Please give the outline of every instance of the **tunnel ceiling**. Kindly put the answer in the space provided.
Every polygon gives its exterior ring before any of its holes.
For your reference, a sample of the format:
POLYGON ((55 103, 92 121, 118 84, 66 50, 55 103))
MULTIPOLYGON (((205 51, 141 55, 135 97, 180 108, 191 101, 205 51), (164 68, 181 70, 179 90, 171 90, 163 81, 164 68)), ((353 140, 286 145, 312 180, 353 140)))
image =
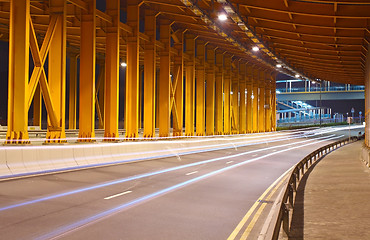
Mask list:
POLYGON ((292 75, 298 74, 313 79, 320 79, 330 81, 357 84, 363 84, 367 49, 369 42, 370 4, 369 0, 343 1, 325 1, 314 0, 310 1, 302 0, 297 1, 289 0, 192 0, 152 0, 143 2, 146 6, 160 11, 162 16, 174 21, 174 26, 180 29, 184 28, 205 40, 238 56, 242 56, 251 61, 263 62, 271 67, 277 63, 281 62, 286 71, 292 75), (221 22, 216 18, 221 12, 227 13, 228 20, 221 22), (255 45, 259 46, 262 51, 255 53, 250 50, 255 45), (220 34, 220 28, 225 34, 220 34), (244 29, 240 26, 244 24, 244 29))

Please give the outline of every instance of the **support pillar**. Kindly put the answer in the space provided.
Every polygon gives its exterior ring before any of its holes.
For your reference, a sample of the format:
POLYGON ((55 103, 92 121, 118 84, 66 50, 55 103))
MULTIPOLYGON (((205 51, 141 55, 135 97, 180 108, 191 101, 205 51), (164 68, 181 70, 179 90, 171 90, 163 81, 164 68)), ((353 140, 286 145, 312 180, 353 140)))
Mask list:
POLYGON ((138 0, 127 0, 127 24, 132 27, 133 33, 127 37, 127 57, 126 78, 126 101, 125 116, 126 138, 138 138, 138 121, 139 113, 138 115, 139 108, 138 103, 139 105, 139 15, 140 9, 139 5, 138 0))
POLYGON ((271 73, 267 73, 266 76, 266 81, 265 100, 265 104, 267 107, 265 110, 265 131, 271 131, 272 123, 272 115, 271 92, 271 73))
POLYGON ((246 91, 246 64, 244 63, 240 63, 240 70, 239 72, 240 76, 239 80, 240 80, 239 86, 240 92, 240 98, 239 117, 239 133, 241 134, 245 134, 246 132, 246 123, 247 125, 246 116, 246 91))
POLYGON ((12 0, 10 4, 9 45, 9 54, 8 97, 8 127, 5 144, 22 144, 29 143, 28 128, 28 107, 27 100, 29 72, 29 53, 30 49, 29 45, 30 31, 30 0, 12 0))
POLYGON ((197 55, 196 57, 199 62, 200 63, 196 65, 196 135, 199 136, 204 136, 205 134, 205 43, 202 41, 198 41, 197 39, 197 55))
POLYGON ((252 102, 253 102, 252 96, 253 90, 253 83, 252 79, 253 75, 253 70, 251 66, 247 64, 246 68, 246 72, 247 76, 246 83, 247 94, 246 99, 247 100, 246 115, 247 127, 246 125, 247 131, 246 129, 247 133, 252 133, 253 131, 253 106, 252 102))
POLYGON ((164 49, 160 53, 160 65, 159 90, 158 94, 159 102, 159 117, 160 115, 159 122, 159 137, 168 137, 170 132, 170 116, 171 108, 170 101, 171 79, 170 74, 171 76, 170 69, 170 54, 171 42, 170 44, 171 36, 170 34, 171 30, 170 23, 166 21, 162 21, 160 25, 160 37, 161 41, 164 45, 164 49))
POLYGON ((174 48, 178 51, 178 55, 174 57, 174 74, 173 72, 174 80, 173 87, 172 91, 174 95, 172 103, 173 129, 173 136, 182 136, 183 132, 183 99, 184 83, 183 79, 184 65, 184 57, 183 50, 184 52, 183 46, 184 48, 183 39, 184 39, 183 32, 177 32, 176 35, 178 42, 174 42, 174 48))
POLYGON ((114 140, 119 137, 118 130, 119 106, 119 68, 120 64, 119 61, 119 45, 120 31, 119 27, 120 17, 120 0, 112 0, 110 1, 106 1, 106 13, 113 18, 112 24, 107 28, 106 39, 105 71, 105 80, 104 89, 99 90, 101 91, 104 90, 105 94, 104 100, 105 104, 104 111, 104 138, 109 141, 114 140))
POLYGON ((224 57, 223 53, 216 52, 216 65, 217 69, 215 77, 215 134, 218 135, 222 135, 223 133, 223 74, 224 68, 223 61, 224 57))
POLYGON ((232 78, 231 80, 232 88, 231 92, 233 93, 231 97, 232 97, 231 103, 232 107, 232 113, 231 117, 232 123, 232 134, 238 134, 239 132, 239 98, 240 94, 239 89, 239 60, 235 60, 233 63, 232 78))
POLYGON ((185 40, 186 52, 189 56, 190 60, 186 64, 185 96, 185 136, 194 136, 194 130, 195 96, 195 38, 191 35, 185 34, 185 40))
POLYGON ((214 135, 215 127, 215 49, 208 46, 207 47, 207 60, 208 66, 206 70, 206 135, 214 135))
POLYGON ((231 131, 231 103, 230 99, 231 87, 231 56, 226 56, 224 60, 224 134, 226 135, 230 135, 231 131))
POLYGON ((258 127, 259 123, 258 121, 259 119, 259 114, 258 116, 259 110, 258 112, 259 106, 259 70, 255 68, 253 70, 253 86, 252 101, 253 99, 252 106, 252 110, 253 122, 252 120, 253 132, 256 133, 257 133, 259 129, 258 127))
POLYGON ((258 115, 259 113, 258 120, 259 120, 258 129, 259 132, 265 132, 265 124, 266 126, 265 119, 265 107, 264 109, 265 101, 265 72, 261 70, 259 73, 259 82, 260 80, 259 87, 259 100, 258 115))
POLYGON ((95 62, 96 54, 95 56, 96 24, 96 0, 87 0, 88 11, 83 11, 81 23, 81 40, 80 57, 80 87, 80 96, 79 119, 79 141, 83 142, 86 141, 93 141, 95 136, 95 62))
POLYGON ((271 77, 271 96, 272 116, 272 120, 271 129, 272 131, 276 131, 276 74, 273 74, 271 77))
POLYGON ((155 99, 156 91, 156 45, 154 40, 156 39, 156 17, 155 12, 150 10, 146 10, 145 15, 145 34, 150 37, 153 41, 145 43, 144 58, 144 119, 144 123, 143 138, 151 138, 155 137, 155 123, 156 97, 155 99))
POLYGON ((76 128, 76 115, 77 95, 77 54, 71 54, 70 57, 70 68, 69 89, 69 121, 68 126, 70 130, 75 130, 76 128))

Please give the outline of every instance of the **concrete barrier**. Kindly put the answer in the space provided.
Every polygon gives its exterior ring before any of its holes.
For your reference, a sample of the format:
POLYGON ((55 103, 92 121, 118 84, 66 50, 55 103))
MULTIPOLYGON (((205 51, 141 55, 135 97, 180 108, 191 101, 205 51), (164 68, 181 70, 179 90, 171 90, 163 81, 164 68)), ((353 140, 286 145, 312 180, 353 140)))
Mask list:
MULTIPOLYGON (((265 134, 241 135, 221 137, 197 138, 174 140, 147 141, 109 143, 103 143, 64 145, 23 146, 6 146, 0 147, 0 179, 4 179, 18 176, 38 174, 49 172, 79 169, 77 168, 93 167, 101 165, 114 164, 151 159, 170 156, 178 156, 198 152, 229 148, 236 148, 252 142, 256 142, 256 138, 261 137, 261 135, 270 135, 275 137, 287 135, 287 133, 267 133, 265 134)), ((264 142, 265 136, 258 141, 264 142)))

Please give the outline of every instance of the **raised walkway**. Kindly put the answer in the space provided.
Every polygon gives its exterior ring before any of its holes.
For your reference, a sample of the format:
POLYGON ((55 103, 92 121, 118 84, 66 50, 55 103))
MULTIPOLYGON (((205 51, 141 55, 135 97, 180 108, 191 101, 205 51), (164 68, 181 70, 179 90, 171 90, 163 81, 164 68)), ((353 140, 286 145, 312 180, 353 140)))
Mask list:
POLYGON ((306 174, 299 187, 297 194, 296 203, 292 220, 292 230, 289 239, 323 239, 327 240, 334 239, 370 239, 370 170, 360 159, 361 148, 364 141, 359 141, 335 150, 326 156, 320 161, 306 174))

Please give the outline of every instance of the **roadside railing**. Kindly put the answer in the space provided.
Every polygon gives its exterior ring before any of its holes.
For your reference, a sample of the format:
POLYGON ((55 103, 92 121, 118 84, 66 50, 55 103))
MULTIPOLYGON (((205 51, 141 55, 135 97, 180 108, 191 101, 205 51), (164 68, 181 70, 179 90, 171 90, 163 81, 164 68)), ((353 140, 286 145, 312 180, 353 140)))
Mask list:
POLYGON ((291 175, 287 184, 285 192, 282 199, 280 208, 274 230, 272 238, 274 240, 279 239, 280 234, 283 230, 283 236, 288 238, 291 230, 291 223, 295 202, 295 198, 299 184, 305 174, 315 162, 328 153, 340 147, 349 143, 357 141, 360 137, 355 136, 342 140, 329 144, 318 149, 308 155, 299 162, 292 171, 291 175))

